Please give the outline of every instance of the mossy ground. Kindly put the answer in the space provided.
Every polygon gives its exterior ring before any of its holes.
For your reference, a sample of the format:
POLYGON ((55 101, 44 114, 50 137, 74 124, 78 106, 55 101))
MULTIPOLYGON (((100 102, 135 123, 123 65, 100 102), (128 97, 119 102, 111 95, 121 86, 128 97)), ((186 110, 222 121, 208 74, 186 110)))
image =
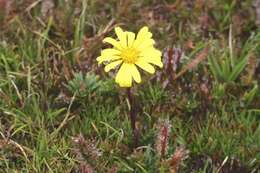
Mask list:
POLYGON ((0 4, 1 14, 0 39, 0 173, 25 172, 89 173, 94 170, 101 173, 110 172, 143 172, 151 173, 177 171, 172 163, 174 151, 180 146, 189 151, 188 157, 179 165, 179 172, 207 173, 211 172, 236 173, 259 172, 260 128, 259 124, 260 108, 260 91, 259 87, 260 75, 259 59, 260 55, 260 33, 255 21, 255 11, 252 0, 193 0, 132 0, 102 0, 70 1, 60 0, 47 3, 29 0, 12 1, 10 5, 2 0, 0 4), (164 68, 154 75, 143 73, 142 83, 131 88, 134 94, 138 116, 137 125, 140 132, 139 147, 133 150, 131 126, 128 115, 129 108, 125 89, 117 86, 113 80, 114 73, 106 74, 102 66, 98 66, 96 59, 104 45, 102 41, 104 36, 113 36, 113 29, 116 25, 128 30, 137 32, 144 24, 150 28, 156 41, 156 47, 164 52, 164 68), (162 157, 156 146, 161 123, 169 126, 167 153, 162 157), (196 58, 200 63, 191 61, 196 58), (173 49, 174 55, 170 54, 173 49), (167 61, 172 58, 173 62, 167 61))

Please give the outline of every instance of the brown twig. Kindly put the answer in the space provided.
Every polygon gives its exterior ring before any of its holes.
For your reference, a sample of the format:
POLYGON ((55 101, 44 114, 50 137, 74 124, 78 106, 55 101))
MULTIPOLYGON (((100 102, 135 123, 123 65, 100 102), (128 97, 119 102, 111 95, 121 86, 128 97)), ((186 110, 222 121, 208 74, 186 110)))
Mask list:
POLYGON ((195 67, 201 62, 207 58, 209 50, 209 47, 208 46, 204 48, 195 58, 196 59, 193 59, 184 67, 183 68, 174 78, 175 81, 177 79, 189 70, 194 68, 195 67))

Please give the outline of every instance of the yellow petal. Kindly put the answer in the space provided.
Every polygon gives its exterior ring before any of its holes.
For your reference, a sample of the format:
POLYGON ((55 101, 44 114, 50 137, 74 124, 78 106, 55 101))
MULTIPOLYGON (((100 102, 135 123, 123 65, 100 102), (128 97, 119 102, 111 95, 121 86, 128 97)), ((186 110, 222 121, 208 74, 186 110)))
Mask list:
POLYGON ((151 47, 153 47, 153 46, 155 42, 153 39, 144 39, 141 41, 137 40, 137 42, 140 44, 135 44, 135 48, 136 48, 141 51, 151 47))
POLYGON ((150 63, 156 65, 161 68, 163 67, 163 64, 160 59, 153 57, 155 58, 149 57, 140 57, 140 59, 139 57, 140 61, 144 61, 148 63, 150 63))
POLYGON ((120 51, 112 48, 108 48, 101 51, 101 56, 111 56, 118 55, 122 52, 120 51))
POLYGON ((152 45, 154 44, 154 40, 152 38, 151 40, 152 34, 153 33, 149 32, 148 27, 144 26, 146 27, 141 28, 137 35, 136 39, 133 46, 137 48, 142 45, 144 41, 145 43, 146 44, 152 45))
POLYGON ((131 32, 127 32, 127 35, 128 47, 131 47, 132 46, 135 39, 135 33, 131 32))
POLYGON ((148 31, 150 30, 147 28, 149 27, 145 26, 141 28, 137 35, 137 39, 150 38, 152 37, 152 33, 148 31))
POLYGON ((122 50, 120 43, 114 39, 110 37, 106 37, 103 41, 104 43, 108 43, 112 45, 116 48, 120 50, 121 48, 122 50))
POLYGON ((140 57, 141 55, 140 59, 149 63, 151 63, 160 67, 161 69, 163 66, 163 64, 161 60, 162 53, 158 50, 152 47, 153 48, 147 49, 143 50, 145 51, 140 52, 140 57))
POLYGON ((144 49, 144 50, 140 52, 140 56, 146 56, 155 57, 159 57, 159 59, 162 55, 161 51, 158 50, 153 47, 149 47, 151 48, 144 49))
POLYGON ((101 56, 97 57, 97 62, 98 60, 99 64, 105 61, 109 61, 118 59, 122 58, 120 56, 121 52, 119 50, 108 48, 109 49, 105 49, 101 51, 101 56))
POLYGON ((115 32, 117 36, 120 41, 120 43, 122 47, 126 47, 127 45, 127 37, 126 39, 127 35, 126 37, 126 32, 123 31, 120 27, 116 27, 115 30, 115 32))
POLYGON ((116 56, 101 56, 97 57, 98 64, 100 64, 106 61, 110 61, 122 59, 120 58, 122 57, 118 56, 114 55, 116 56))
POLYGON ((139 71, 137 69, 136 65, 132 64, 129 64, 129 73, 131 73, 134 80, 138 83, 142 82, 141 81, 141 77, 139 71))
POLYGON ((122 60, 117 60, 119 61, 115 61, 105 66, 105 72, 109 72, 110 70, 115 68, 117 66, 122 63, 122 60))
POLYGON ((136 65, 137 65, 144 70, 152 74, 156 71, 155 70, 154 67, 147 62, 142 59, 138 59, 137 63, 136 61, 136 65))
POLYGON ((132 77, 130 72, 129 74, 129 64, 125 63, 123 63, 118 72, 115 79, 116 83, 118 83, 120 87, 131 87, 132 85, 132 77))

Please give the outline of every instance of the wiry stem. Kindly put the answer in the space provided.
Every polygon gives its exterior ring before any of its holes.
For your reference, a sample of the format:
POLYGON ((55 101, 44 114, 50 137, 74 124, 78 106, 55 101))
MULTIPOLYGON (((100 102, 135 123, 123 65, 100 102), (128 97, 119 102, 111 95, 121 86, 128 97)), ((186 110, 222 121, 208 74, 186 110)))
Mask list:
POLYGON ((130 115, 131 125, 133 136, 133 144, 135 148, 138 144, 138 131, 136 127, 136 105, 135 105, 133 96, 131 90, 131 88, 128 88, 127 91, 127 96, 129 101, 130 107, 130 115))

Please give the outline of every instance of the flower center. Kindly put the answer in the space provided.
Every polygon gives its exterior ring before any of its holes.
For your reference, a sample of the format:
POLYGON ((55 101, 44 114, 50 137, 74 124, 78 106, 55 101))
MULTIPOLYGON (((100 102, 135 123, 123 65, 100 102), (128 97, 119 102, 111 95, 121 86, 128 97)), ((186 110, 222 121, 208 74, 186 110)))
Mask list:
POLYGON ((133 48, 127 48, 123 50, 121 54, 121 56, 124 62, 129 63, 135 63, 137 61, 139 52, 135 49, 133 48))

